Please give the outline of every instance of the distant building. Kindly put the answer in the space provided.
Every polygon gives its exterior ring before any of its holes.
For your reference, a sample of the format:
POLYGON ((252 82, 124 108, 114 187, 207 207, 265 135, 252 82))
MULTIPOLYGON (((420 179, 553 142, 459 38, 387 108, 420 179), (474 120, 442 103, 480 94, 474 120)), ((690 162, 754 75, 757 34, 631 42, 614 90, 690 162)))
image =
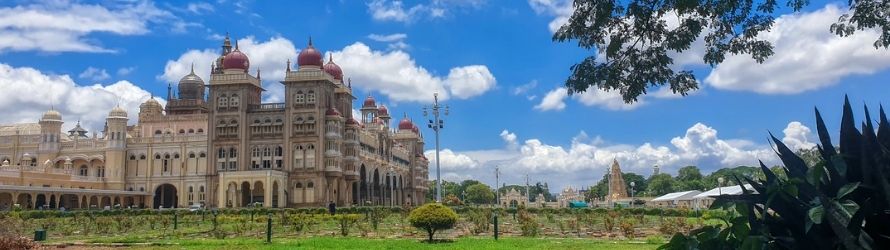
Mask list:
POLYGON ((615 201, 622 200, 628 198, 628 193, 626 189, 626 185, 624 180, 622 174, 618 161, 614 159, 609 172, 609 192, 606 198, 610 201, 615 201))

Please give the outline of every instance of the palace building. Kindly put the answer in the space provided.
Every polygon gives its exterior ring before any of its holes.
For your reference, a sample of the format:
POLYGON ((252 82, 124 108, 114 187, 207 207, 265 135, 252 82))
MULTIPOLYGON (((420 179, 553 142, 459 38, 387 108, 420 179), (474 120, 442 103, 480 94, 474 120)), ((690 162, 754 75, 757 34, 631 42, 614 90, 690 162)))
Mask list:
POLYGON ((269 207, 305 207, 322 206, 332 201, 339 205, 420 205, 428 189, 428 160, 423 156, 424 142, 418 127, 405 115, 393 129, 390 111, 369 96, 362 101, 360 121, 352 118, 354 96, 348 79, 344 82, 343 71, 331 58, 324 64, 321 52, 314 48, 311 40, 298 56, 295 70, 288 61, 284 80, 277 84, 284 84, 284 103, 262 103, 263 85, 259 70, 251 75, 249 57, 226 37, 220 57, 214 62, 208 83, 192 72, 181 79, 177 87, 178 95, 174 96, 172 86, 168 90, 168 103, 164 107, 153 97, 141 104, 137 121, 130 121, 124 108, 116 107, 109 112, 104 131, 90 133, 78 124, 66 134, 62 132, 62 114, 51 108, 35 123, 0 126, 0 209, 16 204, 26 208, 49 207, 81 208, 122 206, 165 208, 199 205, 209 207, 244 207, 254 205, 269 207))

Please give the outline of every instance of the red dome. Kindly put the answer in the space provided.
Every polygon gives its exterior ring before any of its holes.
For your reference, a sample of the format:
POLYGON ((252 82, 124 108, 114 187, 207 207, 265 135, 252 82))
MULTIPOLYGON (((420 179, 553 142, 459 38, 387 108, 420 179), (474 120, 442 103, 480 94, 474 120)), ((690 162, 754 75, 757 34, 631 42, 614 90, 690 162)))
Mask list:
POLYGON ((223 69, 240 69, 247 70, 249 67, 249 60, 246 54, 241 52, 236 48, 235 50, 229 53, 223 57, 223 69))
POLYGON ((303 49, 298 56, 297 62, 299 66, 314 66, 323 67, 323 61, 321 53, 314 48, 312 44, 311 37, 307 48, 303 49))
POLYGON ((376 107, 376 103, 374 98, 373 97, 369 95, 364 101, 363 103, 363 107, 376 107))
POLYGON ((339 116, 341 115, 339 111, 335 108, 332 107, 328 109, 327 110, 325 114, 327 115, 325 116, 339 116))
POLYGON ((388 109, 383 105, 381 105, 378 109, 378 116, 388 115, 388 109))
POLYGON ((415 127, 413 123, 406 117, 405 116, 400 122, 398 126, 399 128, 399 130, 411 130, 415 127))
POLYGON ((412 130, 414 133, 419 135, 419 128, 415 125, 412 124, 413 127, 412 130))
POLYGON ((335 63, 333 61, 331 56, 328 63, 323 66, 324 71, 329 74, 335 79, 343 81, 343 73, 340 67, 335 63))
POLYGON ((348 125, 359 125, 358 121, 353 118, 349 118, 346 123, 348 125))

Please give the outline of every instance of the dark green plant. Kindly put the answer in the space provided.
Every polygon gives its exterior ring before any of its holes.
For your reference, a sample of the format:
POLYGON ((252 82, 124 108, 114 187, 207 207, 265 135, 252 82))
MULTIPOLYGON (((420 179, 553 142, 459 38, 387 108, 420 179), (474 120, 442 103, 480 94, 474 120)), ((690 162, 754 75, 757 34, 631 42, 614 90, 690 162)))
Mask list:
POLYGON ((458 215, 451 209, 439 203, 428 203, 413 210, 409 216, 409 221, 413 226, 418 228, 427 232, 429 242, 433 241, 434 234, 438 231, 452 228, 458 219, 458 215))
POLYGON ((890 172, 890 125, 881 107, 878 127, 874 128, 867 106, 865 110, 866 119, 861 124, 861 133, 856 127, 850 102, 846 99, 841 123, 838 150, 834 147, 820 113, 816 110, 817 129, 821 144, 818 149, 822 160, 813 165, 809 165, 776 137, 772 138, 788 179, 779 178, 773 171, 761 162, 761 169, 765 175, 764 181, 737 177, 738 182, 751 184, 751 190, 742 186, 743 194, 736 196, 723 195, 711 206, 732 209, 738 214, 725 220, 727 227, 708 226, 695 230, 689 236, 677 234, 662 249, 736 249, 740 248, 809 249, 890 249, 890 172))
POLYGON ((379 223, 389 216, 390 210, 384 207, 377 207, 370 209, 367 213, 367 218, 371 225, 375 232, 378 228, 379 223))

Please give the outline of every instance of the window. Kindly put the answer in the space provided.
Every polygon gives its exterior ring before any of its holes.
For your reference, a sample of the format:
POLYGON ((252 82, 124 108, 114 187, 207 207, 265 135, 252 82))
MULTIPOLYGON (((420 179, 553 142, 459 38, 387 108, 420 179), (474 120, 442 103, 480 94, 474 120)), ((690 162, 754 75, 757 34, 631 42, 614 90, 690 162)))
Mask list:
POLYGON ((161 159, 161 158, 160 154, 156 154, 155 157, 155 159, 161 159))
POLYGON ((174 159, 179 159, 180 157, 181 156, 177 153, 174 154, 174 159))
POLYGON ((200 152, 199 157, 201 158, 205 158, 206 157, 206 153, 204 152, 200 152))
POLYGON ((304 103, 305 99, 304 101, 305 96, 303 92, 302 91, 298 91, 295 95, 294 97, 294 101, 296 104, 300 104, 304 103))
POLYGON ((229 157, 232 158, 236 158, 237 156, 237 150, 234 148, 230 148, 229 153, 229 157))
POLYGON ((309 181, 311 182, 308 182, 307 187, 308 188, 313 188, 314 187, 313 182, 309 181))
POLYGON ((230 106, 233 107, 238 107, 240 103, 240 101, 237 94, 233 94, 231 98, 230 99, 230 106))
POLYGON ((295 146, 294 151, 294 164, 293 168, 295 168, 299 169, 305 167, 303 166, 304 160, 303 161, 304 156, 304 152, 303 147, 298 145, 299 146, 295 146))
POLYGON ((196 131, 193 129, 189 129, 188 132, 190 134, 192 134, 196 131))
POLYGON ((129 160, 136 160, 136 156, 135 155, 131 155, 129 158, 129 160))
POLYGON ((229 164, 229 169, 232 170, 236 169, 237 163, 234 161, 230 161, 229 164))
POLYGON ((195 153, 190 153, 189 156, 189 158, 195 158, 196 154, 195 156, 195 153))
POLYGON ((98 170, 97 171, 96 176, 99 177, 105 177, 105 171, 104 167, 100 167, 96 169, 98 170))
POLYGON ((153 133, 156 135, 161 135, 162 133, 162 131, 161 130, 157 130, 153 133))
POLYGON ((218 151, 218 157, 219 159, 223 159, 226 158, 226 153, 225 149, 221 148, 218 151))
POLYGON ((312 104, 313 102, 314 104, 316 99, 314 91, 309 90, 307 94, 306 102, 312 104))
POLYGON ((307 147, 306 154, 306 168, 310 169, 314 169, 315 167, 315 150, 314 145, 310 145, 307 147))
POLYGON ((140 160, 145 160, 146 158, 146 156, 144 155, 140 155, 140 160))
POLYGON ((88 174, 88 167, 86 165, 82 165, 79 170, 79 175, 82 176, 87 176, 88 174))
POLYGON ((179 134, 185 134, 185 130, 184 129, 180 129, 179 132, 179 134))
POLYGON ((218 99, 218 107, 222 108, 226 108, 228 105, 228 98, 223 93, 218 99))
POLYGON ((275 156, 281 157, 283 155, 283 151, 281 146, 277 146, 275 152, 275 156))

